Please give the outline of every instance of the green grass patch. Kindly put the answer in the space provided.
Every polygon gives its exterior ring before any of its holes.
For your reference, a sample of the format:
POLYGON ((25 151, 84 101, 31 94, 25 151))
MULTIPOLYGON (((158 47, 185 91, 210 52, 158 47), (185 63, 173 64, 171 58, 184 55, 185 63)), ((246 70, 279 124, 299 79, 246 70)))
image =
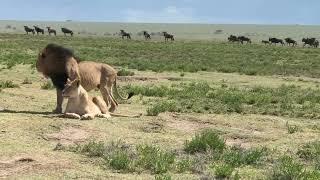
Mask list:
POLYGON ((12 81, 0 81, 0 89, 11 88, 17 88, 20 86, 18 84, 14 84, 14 82, 12 81))
POLYGON ((220 137, 216 131, 212 130, 205 130, 195 135, 190 141, 186 141, 185 143, 184 150, 188 153, 192 154, 197 153, 204 153, 208 151, 211 151, 217 153, 222 153, 222 152, 225 148, 226 147, 224 139, 220 137))
POLYGON ((309 161, 311 160, 315 160, 320 159, 320 141, 314 141, 316 142, 311 142, 304 145, 298 150, 297 155, 301 158, 309 161))
POLYGON ((55 88, 51 81, 46 81, 46 82, 41 84, 41 89, 46 90, 50 90, 55 89, 55 88))
POLYGON ((121 76, 134 76, 135 73, 131 71, 124 69, 122 69, 116 73, 118 74, 116 75, 121 76))
MULTIPOLYGON (((305 89, 300 87, 283 85, 277 88, 255 87, 241 87, 241 88, 222 86, 217 86, 211 87, 207 82, 202 82, 198 83, 182 83, 169 86, 126 86, 125 89, 136 94, 152 97, 161 97, 162 99, 155 98, 149 102, 148 115, 156 115, 164 111, 190 113, 190 112, 203 113, 227 114, 228 113, 253 114, 258 114, 293 117, 316 118, 320 118, 320 89, 305 89)), ((297 131, 296 127, 292 126, 288 126, 288 132, 297 131)))

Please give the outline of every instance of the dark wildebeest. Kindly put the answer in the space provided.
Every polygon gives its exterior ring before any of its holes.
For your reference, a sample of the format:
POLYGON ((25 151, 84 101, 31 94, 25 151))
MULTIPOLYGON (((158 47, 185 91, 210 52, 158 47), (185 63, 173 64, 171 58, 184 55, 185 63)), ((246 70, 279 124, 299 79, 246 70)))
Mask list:
POLYGON ((51 29, 51 27, 47 27, 49 35, 54 34, 56 37, 56 30, 55 29, 51 29))
POLYGON ((124 30, 120 30, 120 34, 123 40, 125 36, 127 39, 131 39, 131 37, 130 33, 125 32, 124 30))
POLYGON ((170 34, 166 32, 162 32, 163 36, 165 37, 165 41, 168 41, 170 39, 172 41, 176 40, 174 39, 174 35, 170 34))
POLYGON ((35 34, 35 30, 31 28, 27 27, 29 26, 24 26, 24 28, 27 34, 30 32, 32 32, 33 36, 35 34))
POLYGON ((303 47, 305 47, 306 45, 310 45, 309 46, 317 48, 319 45, 319 41, 316 40, 316 38, 303 38, 302 41, 304 43, 303 47))
POLYGON ((239 36, 238 39, 242 45, 244 43, 242 42, 247 42, 247 44, 250 43, 251 45, 251 39, 247 37, 243 36, 239 36))
POLYGON ((285 45, 282 39, 274 38, 269 38, 269 42, 272 44, 276 44, 275 45, 279 43, 283 46, 285 45))
POLYGON ((228 41, 231 42, 240 42, 240 41, 237 36, 231 35, 228 37, 228 41))
POLYGON ((270 42, 266 40, 262 40, 261 43, 266 44, 264 45, 269 44, 270 44, 270 42))
POLYGON ((143 34, 145 38, 145 40, 150 40, 151 39, 151 35, 146 31, 143 31, 143 34))
POLYGON ((297 45, 297 42, 294 40, 290 38, 285 38, 285 41, 289 47, 290 45, 295 46, 297 45))
POLYGON ((38 26, 34 26, 35 30, 38 36, 39 34, 40 33, 44 34, 44 29, 39 28, 38 26))
POLYGON ((62 31, 66 37, 67 34, 70 34, 72 37, 74 33, 73 32, 73 31, 66 28, 61 28, 61 32, 62 31))

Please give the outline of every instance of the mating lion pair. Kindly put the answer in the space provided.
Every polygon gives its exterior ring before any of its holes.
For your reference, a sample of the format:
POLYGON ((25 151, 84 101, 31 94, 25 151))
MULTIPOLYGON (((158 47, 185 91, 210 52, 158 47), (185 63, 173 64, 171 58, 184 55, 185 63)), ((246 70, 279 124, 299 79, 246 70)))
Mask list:
POLYGON ((109 65, 105 64, 85 61, 80 63, 71 50, 55 44, 49 44, 39 54, 36 66, 37 70, 42 73, 45 77, 49 77, 52 81, 54 86, 56 87, 57 95, 57 106, 54 112, 57 113, 62 113, 63 96, 69 99, 65 114, 66 116, 74 118, 80 118, 81 115, 83 119, 91 119, 96 116, 110 117, 110 114, 116 116, 125 116, 113 114, 118 104, 115 98, 114 98, 112 89, 114 87, 117 94, 121 99, 129 99, 134 94, 129 94, 128 98, 124 98, 119 95, 116 85, 117 71, 109 65), (103 102, 100 97, 95 97, 92 99, 88 96, 87 91, 90 91, 96 88, 99 89, 103 97, 103 102), (107 107, 110 104, 109 114, 107 107))

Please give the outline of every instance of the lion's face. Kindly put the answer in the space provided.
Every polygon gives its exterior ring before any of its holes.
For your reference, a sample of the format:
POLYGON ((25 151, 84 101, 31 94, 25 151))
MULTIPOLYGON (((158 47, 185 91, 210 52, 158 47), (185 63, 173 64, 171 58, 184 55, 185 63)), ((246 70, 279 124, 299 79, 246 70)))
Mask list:
POLYGON ((46 73, 45 72, 45 67, 47 66, 46 63, 46 55, 44 51, 43 51, 38 54, 38 58, 36 64, 36 68, 38 72, 46 73))
POLYGON ((80 92, 80 81, 81 80, 77 79, 73 81, 71 81, 68 79, 66 84, 65 87, 62 92, 62 96, 66 98, 75 98, 79 96, 80 92))

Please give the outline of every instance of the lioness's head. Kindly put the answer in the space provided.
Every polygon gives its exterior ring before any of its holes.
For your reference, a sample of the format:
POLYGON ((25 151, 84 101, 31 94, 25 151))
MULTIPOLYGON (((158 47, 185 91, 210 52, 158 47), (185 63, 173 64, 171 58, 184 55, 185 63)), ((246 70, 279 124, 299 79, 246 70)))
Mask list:
POLYGON ((68 79, 66 85, 65 83, 65 87, 62 92, 62 96, 66 98, 75 98, 79 96, 80 92, 80 81, 79 79, 73 80, 75 81, 70 81, 70 79, 68 79))

